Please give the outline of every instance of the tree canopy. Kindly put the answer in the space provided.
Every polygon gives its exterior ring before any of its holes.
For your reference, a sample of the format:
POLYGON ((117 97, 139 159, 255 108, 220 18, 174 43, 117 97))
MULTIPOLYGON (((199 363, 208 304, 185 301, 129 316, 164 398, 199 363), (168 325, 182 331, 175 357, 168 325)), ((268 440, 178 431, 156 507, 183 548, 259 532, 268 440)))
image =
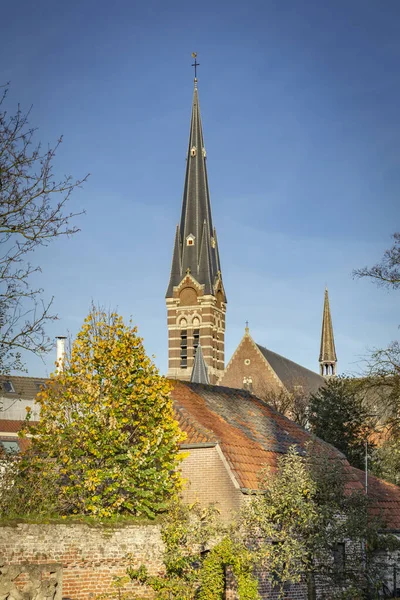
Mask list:
POLYGON ((352 380, 334 377, 328 380, 325 386, 321 388, 310 398, 309 415, 310 430, 317 436, 334 446, 342 452, 353 466, 364 469, 365 444, 367 440, 372 447, 373 443, 373 434, 375 430, 375 417, 366 403, 360 390, 352 380))
POLYGON ((345 462, 333 453, 323 451, 320 443, 309 444, 306 452, 300 454, 294 446, 279 459, 276 472, 266 469, 260 486, 263 491, 251 499, 244 507, 241 519, 241 527, 244 537, 256 556, 255 562, 274 588, 284 598, 287 584, 303 583, 307 589, 309 600, 316 600, 316 590, 318 586, 318 597, 331 600, 335 598, 358 599, 371 583, 379 585, 380 573, 374 570, 373 561, 369 562, 369 583, 366 578, 365 560, 370 558, 365 554, 366 546, 371 550, 381 543, 384 547, 388 540, 382 537, 380 542, 378 534, 379 522, 374 522, 368 515, 368 498, 361 492, 352 492, 347 488, 348 476, 345 462))
POLYGON ((28 427, 32 446, 22 459, 19 469, 22 491, 14 486, 20 495, 19 506, 23 509, 23 498, 26 498, 25 513, 40 509, 28 490, 45 489, 53 490, 41 496, 53 495, 53 510, 59 514, 93 514, 101 517, 122 514, 142 515, 151 517, 165 509, 167 503, 180 488, 181 478, 178 467, 180 461, 179 444, 184 436, 174 418, 169 382, 159 374, 155 366, 147 356, 136 328, 125 324, 119 315, 93 309, 85 320, 82 328, 72 346, 70 357, 66 359, 61 372, 52 376, 37 398, 41 413, 41 421, 28 427))

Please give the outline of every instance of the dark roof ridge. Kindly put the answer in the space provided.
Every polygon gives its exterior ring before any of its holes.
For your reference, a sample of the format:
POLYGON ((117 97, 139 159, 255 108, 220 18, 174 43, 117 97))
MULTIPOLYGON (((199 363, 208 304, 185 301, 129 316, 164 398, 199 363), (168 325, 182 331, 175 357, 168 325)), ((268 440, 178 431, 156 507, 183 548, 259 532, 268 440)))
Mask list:
POLYGON ((314 375, 320 376, 316 371, 312 371, 312 370, 299 364, 294 361, 267 348, 255 342, 257 347, 262 351, 264 350, 274 355, 279 358, 284 360, 298 367, 301 367, 301 369, 305 370, 314 375))

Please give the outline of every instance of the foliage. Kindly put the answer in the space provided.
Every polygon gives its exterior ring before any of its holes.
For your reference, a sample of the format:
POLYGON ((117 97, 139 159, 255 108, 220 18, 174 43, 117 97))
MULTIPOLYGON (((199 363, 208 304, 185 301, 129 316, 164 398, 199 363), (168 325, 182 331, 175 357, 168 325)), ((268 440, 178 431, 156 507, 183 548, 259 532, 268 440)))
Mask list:
POLYGON ((1 519, 15 519, 23 516, 36 518, 53 517, 66 511, 66 505, 63 498, 59 496, 60 486, 60 476, 52 461, 43 457, 39 464, 36 454, 30 447, 22 456, 14 455, 6 455, 1 458, 0 512, 1 519))
POLYGON ((398 232, 393 234, 394 243, 392 247, 386 250, 380 263, 378 263, 372 267, 366 267, 353 271, 353 275, 358 278, 363 278, 365 277, 372 278, 376 284, 390 289, 400 289, 400 232, 398 232))
POLYGON ((257 495, 244 507, 241 518, 241 529, 248 546, 257 542, 255 549, 258 563, 283 598, 285 583, 306 582, 309 600, 315 599, 317 581, 325 582, 328 589, 326 598, 331 599, 345 590, 347 594, 352 587, 360 592, 366 585, 363 557, 364 543, 368 541, 371 548, 376 544, 378 524, 374 524, 368 516, 368 500, 363 493, 351 493, 346 488, 347 478, 345 462, 333 454, 329 455, 323 451, 320 444, 315 443, 308 447, 306 456, 300 455, 294 447, 279 459, 276 474, 266 469, 261 485, 263 492, 257 495), (344 543, 352 539, 352 551, 347 556, 345 568, 334 560, 334 550, 337 544, 344 543))
POLYGON ((161 376, 146 354, 135 327, 126 326, 120 316, 92 309, 72 346, 71 355, 60 374, 51 376, 50 381, 37 397, 41 412, 41 422, 27 427, 32 442, 29 452, 18 462, 19 470, 14 489, 25 486, 26 492, 19 506, 23 514, 45 510, 49 502, 54 502, 54 511, 60 514, 93 514, 103 518, 120 513, 151 517, 164 510, 168 501, 180 488, 181 478, 177 468, 180 461, 179 444, 184 438, 174 418, 169 382, 161 376), (43 507, 42 496, 48 485, 51 489, 56 488, 43 507))
POLYGON ((362 394, 357 386, 352 380, 340 378, 332 378, 310 398, 309 421, 312 432, 341 451, 353 466, 364 469, 365 441, 368 440, 371 447, 373 446, 373 434, 376 426, 375 419, 365 402, 362 394))
POLYGON ((391 430, 387 438, 379 445, 375 449, 372 455, 371 470, 373 474, 385 480, 400 486, 400 433, 397 428, 391 430))
POLYGON ((162 538, 165 546, 164 561, 165 572, 160 575, 151 576, 143 565, 136 569, 131 566, 128 570, 129 577, 153 589, 156 593, 155 600, 220 600, 224 599, 225 579, 225 569, 230 568, 237 582, 237 592, 240 600, 258 600, 257 582, 252 572, 253 564, 251 554, 242 543, 233 542, 228 531, 222 524, 218 516, 218 512, 214 505, 202 510, 198 504, 189 506, 177 503, 172 507, 162 531, 162 538))
POLYGON ((2 248, 0 259, 0 323, 1 327, 0 344, 0 371, 4 373, 11 369, 22 369, 21 351, 29 351, 41 356, 51 348, 50 340, 45 336, 45 327, 48 321, 56 318, 51 311, 52 300, 46 303, 42 299, 42 290, 31 286, 31 276, 41 269, 29 262, 29 257, 39 246, 46 246, 58 236, 75 234, 79 230, 69 223, 77 214, 64 211, 73 190, 87 179, 77 180, 67 177, 58 182, 54 181, 53 162, 62 139, 60 138, 54 148, 42 149, 40 144, 34 145, 35 130, 28 124, 29 112, 24 114, 19 107, 14 115, 9 115, 5 109, 6 89, 0 101, 0 241, 2 248))
POLYGON ((243 545, 234 542, 231 537, 226 537, 213 547, 205 559, 203 563, 200 575, 200 588, 198 596, 198 600, 222 600, 224 597, 226 569, 229 568, 237 584, 237 593, 239 600, 256 600, 259 598, 258 589, 258 583, 253 574, 254 568, 254 563, 252 552, 243 545))

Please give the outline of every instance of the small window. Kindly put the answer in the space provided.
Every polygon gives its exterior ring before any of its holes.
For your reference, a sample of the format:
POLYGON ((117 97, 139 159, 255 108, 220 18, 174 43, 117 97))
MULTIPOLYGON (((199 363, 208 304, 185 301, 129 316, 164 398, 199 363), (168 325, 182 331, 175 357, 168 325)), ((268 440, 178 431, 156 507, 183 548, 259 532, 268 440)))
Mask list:
POLYGON ((189 234, 186 239, 187 246, 193 246, 195 242, 195 236, 193 234, 189 234))
POLYGON ((187 330, 182 330, 181 333, 181 338, 180 348, 181 350, 180 355, 181 361, 180 359, 180 364, 181 368, 187 368, 187 330))
POLYGON ((6 393, 15 393, 15 390, 13 385, 11 381, 4 381, 3 384, 3 388, 6 393))
POLYGON ((14 440, 0 440, 0 445, 4 451, 8 454, 14 454, 19 452, 20 448, 18 442, 14 440))
POLYGON ((336 542, 333 547, 333 556, 334 566, 337 573, 343 573, 345 568, 345 543, 341 542, 336 542))
POLYGON ((193 329, 193 346, 195 350, 199 344, 200 333, 199 329, 195 329, 194 331, 193 329))
POLYGON ((243 389, 250 392, 251 393, 253 388, 252 387, 252 378, 250 377, 244 377, 243 380, 243 389))

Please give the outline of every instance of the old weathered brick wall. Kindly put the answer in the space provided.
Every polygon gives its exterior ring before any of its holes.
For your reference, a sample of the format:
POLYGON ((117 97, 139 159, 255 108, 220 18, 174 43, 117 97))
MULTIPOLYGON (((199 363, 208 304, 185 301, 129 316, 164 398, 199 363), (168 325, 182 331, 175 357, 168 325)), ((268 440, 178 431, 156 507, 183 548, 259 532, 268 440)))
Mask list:
MULTIPOLYGON (((117 528, 95 527, 82 524, 22 524, 12 527, 0 527, 0 598, 7 598, 7 588, 3 584, 11 579, 18 590, 25 591, 27 585, 36 590, 37 579, 42 579, 41 595, 34 592, 19 596, 27 599, 46 600, 94 600, 101 595, 108 600, 119 597, 118 592, 112 583, 115 576, 123 576, 126 571, 128 553, 132 554, 135 567, 145 563, 150 573, 155 574, 162 570, 162 545, 159 526, 150 523, 145 525, 126 526, 117 528)), ((279 595, 278 589, 270 584, 261 572, 259 578, 259 589, 262 600, 278 600, 279 595)), ((305 585, 286 585, 285 590, 285 600, 307 600, 305 585)), ((121 592, 138 592, 138 597, 152 599, 153 595, 151 591, 140 588, 137 584, 127 583, 121 592)), ((235 590, 236 584, 228 570, 226 590, 226 600, 238 600, 235 590)))
MULTIPOLYGON (((136 566, 145 563, 151 573, 159 572, 162 564, 161 560, 162 548, 159 527, 152 524, 140 526, 127 526, 113 529, 92 527, 82 524, 28 524, 20 524, 14 527, 0 527, 0 587, 12 570, 17 574, 19 566, 36 565, 42 568, 43 575, 52 570, 61 572, 62 594, 58 588, 57 596, 49 596, 49 598, 69 598, 73 600, 94 600, 99 594, 107 594, 106 598, 112 598, 116 590, 112 585, 114 576, 123 576, 126 571, 128 553, 132 553, 136 566)), ((14 584, 21 591, 27 583, 28 576, 23 573, 15 579, 14 584)), ((140 595, 145 598, 152 598, 151 592, 145 591, 140 595)), ((129 583, 125 590, 135 590, 135 584, 129 583)))
POLYGON ((235 485, 230 476, 221 456, 216 447, 203 447, 201 448, 190 449, 189 456, 186 457, 181 466, 182 475, 187 481, 183 495, 184 500, 189 503, 198 500, 202 506, 206 506, 211 503, 216 503, 221 512, 222 517, 226 519, 230 517, 234 511, 238 510, 243 499, 243 494, 235 485))

